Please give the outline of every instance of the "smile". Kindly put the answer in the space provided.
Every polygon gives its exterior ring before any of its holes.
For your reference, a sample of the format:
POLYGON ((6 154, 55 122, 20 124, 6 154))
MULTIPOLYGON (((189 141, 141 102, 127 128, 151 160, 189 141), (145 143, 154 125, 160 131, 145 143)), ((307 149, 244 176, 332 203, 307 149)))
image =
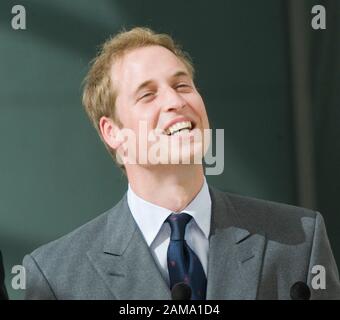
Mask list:
POLYGON ((188 132, 192 129, 192 125, 190 121, 180 121, 182 122, 178 122, 173 125, 172 125, 168 128, 164 130, 165 134, 170 135, 174 135, 182 131, 184 132, 188 132))

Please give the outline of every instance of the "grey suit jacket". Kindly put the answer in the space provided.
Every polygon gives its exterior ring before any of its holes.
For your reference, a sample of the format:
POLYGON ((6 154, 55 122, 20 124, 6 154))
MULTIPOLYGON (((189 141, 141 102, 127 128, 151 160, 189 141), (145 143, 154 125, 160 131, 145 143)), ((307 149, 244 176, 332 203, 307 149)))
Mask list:
MULTIPOLYGON (((317 212, 297 207, 245 197, 219 191, 209 186, 212 203, 212 213, 207 278, 207 299, 290 299, 290 287, 299 280, 309 284, 312 299, 340 299, 340 287, 338 271, 330 246, 322 216, 317 212), (326 272, 326 289, 312 290, 312 280, 315 275, 311 273, 313 265, 322 265, 326 272)), ((165 299, 171 299, 171 293, 156 264, 144 238, 129 209, 126 196, 113 208, 69 234, 39 248, 23 259, 27 278, 26 299, 165 299)))

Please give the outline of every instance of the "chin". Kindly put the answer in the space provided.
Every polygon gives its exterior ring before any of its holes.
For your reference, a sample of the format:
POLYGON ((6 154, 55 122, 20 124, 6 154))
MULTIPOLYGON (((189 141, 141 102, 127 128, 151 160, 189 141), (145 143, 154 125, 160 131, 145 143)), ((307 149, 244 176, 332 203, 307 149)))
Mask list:
POLYGON ((195 146, 192 142, 191 144, 187 146, 180 149, 176 148, 172 150, 171 149, 171 154, 169 154, 169 163, 174 164, 202 164, 203 152, 202 144, 200 143, 195 143, 195 146))

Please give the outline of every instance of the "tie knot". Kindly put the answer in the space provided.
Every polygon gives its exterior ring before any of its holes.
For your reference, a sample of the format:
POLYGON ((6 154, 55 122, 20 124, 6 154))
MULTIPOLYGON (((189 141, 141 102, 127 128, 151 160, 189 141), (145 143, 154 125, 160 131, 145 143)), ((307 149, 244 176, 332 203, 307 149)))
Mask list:
POLYGON ((191 220, 192 216, 189 215, 185 213, 176 214, 172 213, 167 219, 166 221, 170 224, 171 230, 171 240, 184 240, 185 229, 188 222, 191 220))

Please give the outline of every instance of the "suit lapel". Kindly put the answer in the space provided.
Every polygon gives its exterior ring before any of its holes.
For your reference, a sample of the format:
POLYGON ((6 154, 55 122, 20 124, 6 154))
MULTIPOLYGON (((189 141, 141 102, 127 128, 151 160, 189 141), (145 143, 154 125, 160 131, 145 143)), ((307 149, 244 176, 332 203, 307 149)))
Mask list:
POLYGON ((215 299, 219 300, 230 299, 256 299, 258 285, 262 264, 262 260, 265 244, 265 237, 257 234, 251 234, 240 220, 235 209, 230 201, 229 197, 217 190, 210 187, 210 193, 212 200, 212 215, 210 237, 210 243, 208 263, 207 299, 215 299))
POLYGON ((167 284, 162 277, 146 242, 137 225, 134 220, 127 203, 126 194, 121 201, 109 212, 106 229, 103 238, 102 246, 96 250, 92 250, 88 252, 88 256, 94 267, 116 299, 129 299, 133 300, 142 299, 162 299, 166 300, 171 299, 171 294, 167 284))
MULTIPOLYGON (((145 240, 135 222, 127 204, 126 194, 121 201, 108 213, 106 229, 103 234, 102 241, 98 241, 97 249, 92 249, 87 253, 90 261, 112 294, 112 299, 127 300, 147 299, 162 300, 171 300, 171 293, 157 266, 145 240)), ((211 300, 238 299, 256 299, 258 284, 261 271, 263 254, 265 245, 265 236, 250 233, 245 224, 241 222, 231 201, 227 195, 209 186, 212 203, 212 210, 208 264, 207 291, 207 299, 211 300)))

